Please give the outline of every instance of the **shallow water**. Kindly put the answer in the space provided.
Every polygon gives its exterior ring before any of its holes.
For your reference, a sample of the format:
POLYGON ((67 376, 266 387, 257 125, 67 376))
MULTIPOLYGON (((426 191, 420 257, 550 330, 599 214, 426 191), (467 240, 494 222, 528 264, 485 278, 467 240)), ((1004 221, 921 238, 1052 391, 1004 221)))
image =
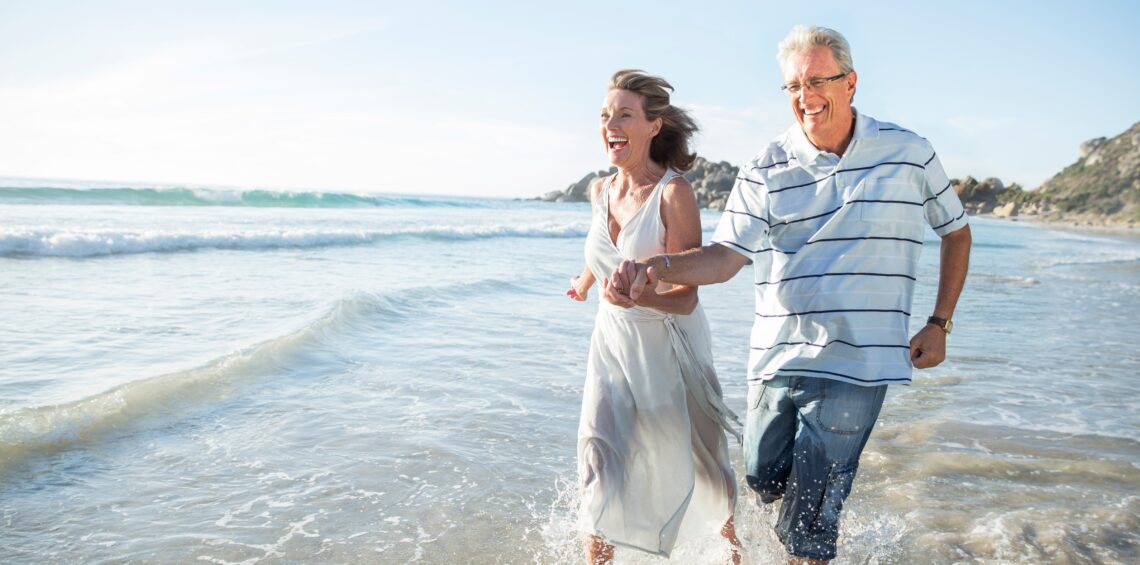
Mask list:
MULTIPOLYGON (((0 288, 7 300, 0 339, 0 563, 291 563, 580 563, 580 544, 573 530, 575 435, 587 344, 596 302, 574 304, 562 295, 567 278, 579 270, 589 213, 585 206, 454 198, 249 197, 225 193, 165 196, 111 195, 55 194, 41 198, 24 190, 0 194, 0 288)), ((975 244, 970 279, 960 304, 946 364, 917 374, 913 386, 892 387, 845 511, 838 563, 1131 563, 1140 559, 1140 419, 1128 400, 1139 392, 1140 243, 983 219, 973 221, 975 244)), ((752 277, 746 273, 700 293, 712 325, 717 365, 729 405, 743 409, 752 277)), ((773 533, 774 511, 741 496, 737 521, 749 563, 783 559, 773 533)), ((915 305, 916 321, 931 309, 937 269, 937 238, 929 232, 915 305)), ((679 547, 670 563, 723 563, 724 547, 714 536, 679 547)), ((619 563, 661 563, 665 560, 619 550, 619 563)), ((706 229, 716 224, 716 213, 704 213, 706 229)))

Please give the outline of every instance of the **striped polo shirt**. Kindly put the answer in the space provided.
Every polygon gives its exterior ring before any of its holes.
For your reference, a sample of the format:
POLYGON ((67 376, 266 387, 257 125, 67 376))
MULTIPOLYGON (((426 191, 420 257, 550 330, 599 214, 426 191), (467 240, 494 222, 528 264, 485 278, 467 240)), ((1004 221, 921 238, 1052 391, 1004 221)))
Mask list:
POLYGON ((908 130, 855 112, 854 136, 843 157, 816 149, 796 123, 742 169, 711 240, 747 256, 754 264, 756 304, 749 363, 749 383, 759 383, 778 375, 827 378, 865 386, 910 382, 912 367, 909 354, 909 317, 926 224, 941 236, 966 226, 968 218, 929 141, 908 130))

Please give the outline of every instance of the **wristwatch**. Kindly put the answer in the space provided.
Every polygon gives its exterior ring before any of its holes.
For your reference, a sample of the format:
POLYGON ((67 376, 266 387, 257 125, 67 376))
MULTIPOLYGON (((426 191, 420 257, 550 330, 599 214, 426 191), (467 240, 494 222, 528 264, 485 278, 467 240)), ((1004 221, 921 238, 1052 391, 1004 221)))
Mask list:
POLYGON ((950 334, 953 328, 953 324, 952 320, 932 316, 927 319, 927 324, 931 324, 936 326, 943 330, 946 334, 950 334))

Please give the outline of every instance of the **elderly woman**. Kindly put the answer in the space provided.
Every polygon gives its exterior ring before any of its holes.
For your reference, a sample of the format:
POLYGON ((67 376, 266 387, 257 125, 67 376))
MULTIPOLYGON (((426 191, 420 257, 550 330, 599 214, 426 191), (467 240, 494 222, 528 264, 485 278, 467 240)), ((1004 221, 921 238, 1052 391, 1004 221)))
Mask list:
MULTIPOLYGON (((592 334, 578 437, 579 476, 582 498, 578 526, 589 535, 586 551, 590 564, 611 562, 615 543, 667 557, 678 538, 719 530, 731 543, 732 561, 739 561, 733 525, 736 485, 724 433, 736 417, 725 408, 713 366, 709 328, 694 287, 663 284, 641 295, 632 307, 601 301, 592 334)), ((585 244, 586 268, 571 281, 570 297, 583 302, 598 277, 613 272, 622 261, 687 250, 701 245, 700 216, 692 186, 677 172, 688 170, 696 158, 688 144, 697 126, 684 111, 670 104, 670 83, 639 70, 621 70, 613 75, 601 110, 600 129, 604 150, 619 172, 594 182, 590 190, 594 218, 585 244)))

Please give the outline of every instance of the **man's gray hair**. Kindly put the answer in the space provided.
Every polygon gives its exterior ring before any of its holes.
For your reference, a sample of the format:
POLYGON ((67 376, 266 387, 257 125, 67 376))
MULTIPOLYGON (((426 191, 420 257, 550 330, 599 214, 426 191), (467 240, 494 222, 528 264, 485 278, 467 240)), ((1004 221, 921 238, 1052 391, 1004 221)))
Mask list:
POLYGON ((782 69, 789 58, 794 54, 805 52, 817 46, 825 46, 830 49, 839 67, 840 72, 847 73, 854 70, 851 56, 850 47, 843 35, 836 31, 825 27, 796 25, 779 44, 777 59, 782 69))

